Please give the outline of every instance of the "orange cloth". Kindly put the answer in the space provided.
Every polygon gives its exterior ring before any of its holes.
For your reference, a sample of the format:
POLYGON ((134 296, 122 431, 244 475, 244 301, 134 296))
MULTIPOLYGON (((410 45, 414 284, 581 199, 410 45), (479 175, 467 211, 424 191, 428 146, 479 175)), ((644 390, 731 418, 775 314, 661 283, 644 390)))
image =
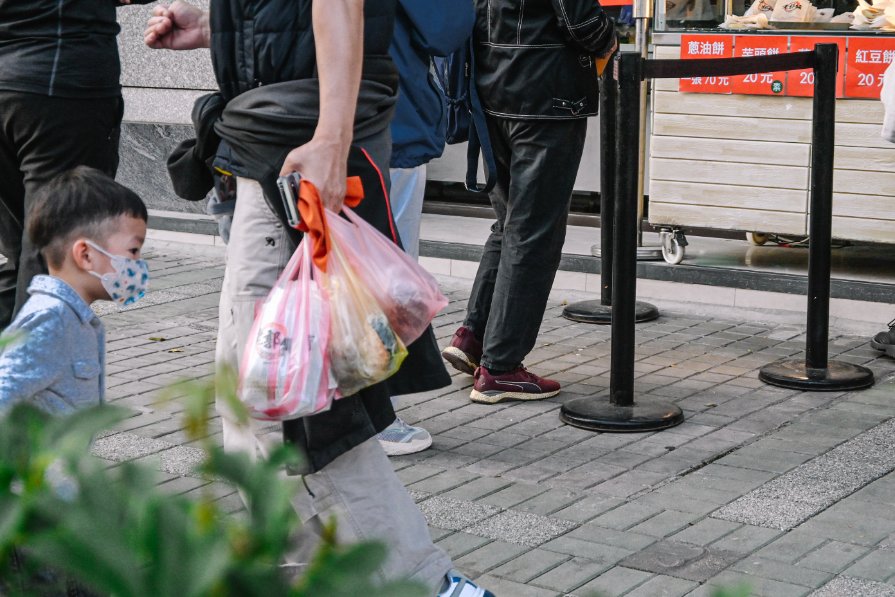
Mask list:
MULTIPOLYGON (((299 187, 299 193, 298 208, 301 219, 298 229, 310 236, 313 245, 312 250, 312 257, 315 264, 320 270, 325 272, 327 257, 331 244, 327 229, 325 209, 315 185, 302 177, 299 187)), ((364 191, 360 177, 354 176, 346 178, 346 194, 344 204, 351 208, 356 207, 364 197, 364 191)))

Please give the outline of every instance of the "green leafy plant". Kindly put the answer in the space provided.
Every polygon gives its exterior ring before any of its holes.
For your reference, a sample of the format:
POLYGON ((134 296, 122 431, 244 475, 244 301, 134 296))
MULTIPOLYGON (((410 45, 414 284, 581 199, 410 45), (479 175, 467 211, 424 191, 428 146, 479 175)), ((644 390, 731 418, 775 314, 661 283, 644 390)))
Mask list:
MULTIPOLYGON (((377 585, 373 575, 387 554, 379 544, 338 545, 330 527, 314 559, 300 579, 292 581, 280 566, 299 523, 292 506, 289 486, 282 478, 282 467, 296 464, 300 456, 291 448, 282 446, 265 459, 254 463, 244 454, 231 454, 205 440, 208 457, 200 471, 237 487, 247 502, 247 517, 228 516, 220 511, 209 493, 196 499, 169 495, 158 488, 155 472, 143 464, 127 463, 112 467, 87 453, 92 438, 130 416, 126 411, 105 405, 64 417, 52 417, 28 405, 19 405, 0 420, 0 578, 13 578, 12 553, 24 554, 28 569, 16 571, 21 582, 8 584, 6 592, 35 594, 34 578, 73 580, 98 593, 124 597, 205 596, 343 596, 415 597, 425 595, 425 587, 405 580, 377 585), (55 575, 41 574, 45 570, 57 571, 55 575)), ((185 429, 192 438, 207 438, 208 406, 214 395, 212 382, 194 382, 177 386, 168 393, 183 401, 185 429)), ((232 378, 217 382, 235 388, 232 378)))

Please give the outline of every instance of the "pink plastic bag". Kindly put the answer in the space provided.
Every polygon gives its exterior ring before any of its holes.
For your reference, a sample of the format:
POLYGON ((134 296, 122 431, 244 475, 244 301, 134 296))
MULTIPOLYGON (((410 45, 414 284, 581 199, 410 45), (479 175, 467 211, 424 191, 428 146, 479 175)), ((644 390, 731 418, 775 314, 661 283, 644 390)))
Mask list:
POLYGON ((397 245, 348 208, 343 207, 347 220, 329 212, 327 220, 332 238, 385 314, 392 328, 401 340, 408 345, 422 335, 437 313, 448 304, 448 300, 441 292, 436 280, 397 245))
POLYGON ((327 258, 327 271, 322 277, 331 309, 332 332, 329 348, 329 356, 333 375, 343 396, 352 395, 365 388, 384 380, 397 372, 407 353, 406 347, 392 328, 382 309, 342 253, 339 243, 333 238, 327 258))
POLYGON ((331 369, 329 354, 331 327, 331 315, 330 304, 321 280, 321 274, 312 264, 309 242, 302 242, 297 249, 258 312, 249 335, 241 363, 238 395, 254 418, 265 420, 289 420, 329 410, 333 399, 340 397, 331 369))

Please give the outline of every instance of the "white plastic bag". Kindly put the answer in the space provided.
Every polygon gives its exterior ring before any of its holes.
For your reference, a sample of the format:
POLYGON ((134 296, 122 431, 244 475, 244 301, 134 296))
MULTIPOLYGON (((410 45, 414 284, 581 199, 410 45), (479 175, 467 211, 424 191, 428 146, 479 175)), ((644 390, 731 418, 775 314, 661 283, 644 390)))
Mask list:
POLYGON ((321 283, 321 274, 312 264, 309 243, 302 241, 257 313, 245 348, 240 369, 238 396, 247 407, 254 418, 265 420, 287 420, 315 414, 329 409, 333 400, 339 397, 336 381, 331 372, 329 353, 331 322, 330 304, 321 283))

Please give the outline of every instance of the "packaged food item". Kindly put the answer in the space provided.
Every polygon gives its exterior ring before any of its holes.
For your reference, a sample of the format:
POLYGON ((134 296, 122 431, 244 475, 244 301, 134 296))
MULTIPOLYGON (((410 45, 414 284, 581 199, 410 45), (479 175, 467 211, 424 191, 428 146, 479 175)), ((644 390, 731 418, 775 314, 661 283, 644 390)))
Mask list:
POLYGON ((872 4, 862 0, 858 0, 858 6, 855 10, 851 28, 858 30, 876 30, 891 31, 895 30, 895 3, 890 0, 878 0, 872 4))
POLYGON ((777 0, 772 14, 770 20, 773 22, 809 22, 814 20, 815 7, 807 0, 777 0))
POLYGON ((329 355, 333 375, 342 396, 352 395, 365 388, 386 379, 396 372, 407 354, 405 345, 393 330, 385 314, 345 257, 337 241, 333 238, 327 258, 327 270, 323 277, 331 311, 332 322, 329 355))
POLYGON ((281 421, 315 414, 330 409, 333 400, 339 397, 336 381, 332 375, 328 353, 331 329, 329 301, 321 284, 321 275, 311 262, 309 243, 303 240, 260 308, 251 329, 241 362, 238 395, 254 418, 281 421))
POLYGON ((772 14, 773 14, 776 3, 777 5, 777 0, 754 0, 751 6, 746 11, 743 16, 746 17, 752 17, 761 14, 765 15, 770 20, 772 14))

